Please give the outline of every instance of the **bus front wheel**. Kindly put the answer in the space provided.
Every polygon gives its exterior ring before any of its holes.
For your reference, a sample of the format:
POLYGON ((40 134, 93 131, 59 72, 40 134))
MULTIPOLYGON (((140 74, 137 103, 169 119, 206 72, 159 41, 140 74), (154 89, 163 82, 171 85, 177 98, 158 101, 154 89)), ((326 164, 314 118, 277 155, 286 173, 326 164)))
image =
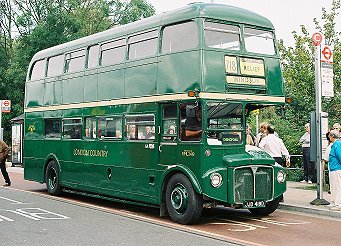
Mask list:
POLYGON ((53 160, 49 162, 48 165, 46 169, 45 178, 46 182, 47 190, 49 194, 57 196, 58 195, 61 193, 62 188, 60 184, 59 165, 53 160))
POLYGON ((274 200, 266 204, 267 205, 263 208, 253 208, 248 210, 254 215, 260 216, 264 216, 268 215, 272 213, 278 208, 279 204, 282 199, 282 195, 274 200))
POLYGON ((203 200, 201 196, 195 192, 191 183, 188 178, 184 175, 179 173, 171 177, 167 185, 166 190, 166 204, 167 210, 172 220, 177 223, 184 224, 191 224, 196 222, 201 215, 203 207, 203 200))

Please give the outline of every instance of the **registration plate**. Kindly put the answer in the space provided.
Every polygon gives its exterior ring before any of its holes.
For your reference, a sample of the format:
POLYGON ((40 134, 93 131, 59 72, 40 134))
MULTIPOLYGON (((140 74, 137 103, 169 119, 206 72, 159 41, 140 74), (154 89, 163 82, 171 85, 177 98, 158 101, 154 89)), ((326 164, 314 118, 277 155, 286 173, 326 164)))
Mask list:
POLYGON ((246 208, 256 208, 265 207, 266 204, 265 201, 246 201, 245 203, 244 201, 243 207, 246 208))

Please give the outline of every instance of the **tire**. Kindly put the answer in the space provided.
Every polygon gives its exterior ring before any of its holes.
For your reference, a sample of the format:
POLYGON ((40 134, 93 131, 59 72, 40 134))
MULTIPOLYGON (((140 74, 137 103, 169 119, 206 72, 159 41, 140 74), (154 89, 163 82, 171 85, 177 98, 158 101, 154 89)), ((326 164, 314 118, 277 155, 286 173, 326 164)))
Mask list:
POLYGON ((198 220, 201 215, 203 208, 203 199, 201 195, 197 194, 194 190, 192 185, 188 178, 184 175, 179 173, 171 177, 167 185, 166 190, 166 205, 168 213, 173 221, 180 224, 193 224, 198 220))
POLYGON ((267 205, 263 208, 252 208, 248 210, 254 215, 261 216, 266 216, 272 213, 278 208, 279 204, 282 199, 282 195, 274 200, 266 204, 267 205))
POLYGON ((52 195, 57 196, 61 194, 62 188, 60 184, 60 177, 59 166, 56 162, 56 161, 53 160, 49 162, 46 169, 45 178, 47 189, 48 193, 52 195))

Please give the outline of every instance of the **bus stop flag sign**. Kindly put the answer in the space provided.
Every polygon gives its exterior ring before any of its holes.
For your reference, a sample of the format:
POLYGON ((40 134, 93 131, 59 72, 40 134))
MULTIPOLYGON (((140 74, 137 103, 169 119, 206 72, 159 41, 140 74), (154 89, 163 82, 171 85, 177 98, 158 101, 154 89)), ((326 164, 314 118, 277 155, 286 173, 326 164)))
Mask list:
POLYGON ((327 97, 333 97, 334 95, 333 82, 333 53, 331 47, 327 45, 322 45, 321 50, 321 56, 320 54, 321 60, 321 69, 322 89, 322 96, 327 97))
POLYGON ((2 112, 5 113, 9 113, 11 110, 11 101, 9 100, 2 100, 2 105, 1 109, 2 107, 2 112))

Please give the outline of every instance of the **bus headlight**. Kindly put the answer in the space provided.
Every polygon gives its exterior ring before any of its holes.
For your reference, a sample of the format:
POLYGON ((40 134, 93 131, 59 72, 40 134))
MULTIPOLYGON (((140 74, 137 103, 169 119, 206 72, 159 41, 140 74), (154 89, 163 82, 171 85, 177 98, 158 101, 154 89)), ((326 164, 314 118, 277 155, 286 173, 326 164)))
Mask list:
POLYGON ((221 174, 217 173, 214 173, 210 175, 211 185, 215 188, 217 188, 221 186, 222 184, 222 179, 223 181, 221 174))
POLYGON ((283 183, 284 182, 286 178, 286 174, 282 171, 279 171, 277 174, 277 180, 279 183, 283 183))

